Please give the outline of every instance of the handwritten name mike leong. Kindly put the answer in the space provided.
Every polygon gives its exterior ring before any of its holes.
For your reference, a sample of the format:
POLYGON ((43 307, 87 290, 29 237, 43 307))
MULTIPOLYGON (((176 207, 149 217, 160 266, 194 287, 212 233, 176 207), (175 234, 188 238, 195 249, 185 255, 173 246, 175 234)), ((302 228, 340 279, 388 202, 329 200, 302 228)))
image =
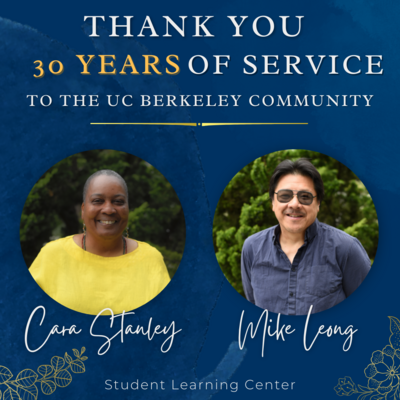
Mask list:
MULTIPOLYGON (((124 312, 115 316, 111 308, 105 308, 94 319, 89 330, 90 336, 104 340, 97 352, 100 357, 105 354, 110 350, 113 339, 119 339, 123 344, 125 335, 141 335, 146 337, 150 342, 155 337, 159 335, 166 337, 160 347, 161 352, 166 353, 172 348, 176 335, 183 330, 177 328, 174 320, 167 326, 153 325, 153 318, 150 318, 146 326, 140 325, 132 325, 125 321, 125 317, 136 314, 133 312, 124 312), (107 311, 110 313, 110 328, 113 328, 114 322, 119 321, 118 331, 111 336, 107 336, 104 332, 99 332, 96 323, 99 317, 107 311)), ((273 337, 277 340, 285 341, 286 336, 293 334, 296 330, 291 325, 281 324, 280 318, 282 314, 277 314, 275 325, 273 320, 270 316, 268 310, 264 310, 254 326, 254 322, 248 322, 246 328, 244 320, 245 311, 242 311, 239 323, 238 332, 238 345, 242 351, 248 338, 255 339, 258 332, 262 332, 261 347, 261 356, 264 357, 265 342, 267 337, 273 337)), ((50 338, 54 335, 59 335, 63 336, 80 334, 83 331, 75 325, 68 327, 57 325, 53 326, 39 347, 33 348, 29 343, 28 337, 30 332, 41 327, 45 319, 46 311, 44 306, 38 306, 32 312, 28 320, 25 331, 25 345, 28 351, 32 353, 36 352, 43 348, 50 338), (34 325, 32 321, 36 313, 42 316, 39 324, 34 325)), ((345 328, 337 325, 325 327, 325 325, 320 325, 319 329, 313 333, 308 332, 309 322, 313 306, 310 306, 303 332, 303 346, 306 351, 310 350, 320 335, 324 335, 329 338, 335 335, 344 336, 343 351, 348 351, 351 347, 354 335, 359 330, 350 325, 345 328)))
MULTIPOLYGON (((243 350, 248 334, 250 334, 250 338, 254 339, 258 331, 263 320, 264 320, 262 331, 261 357, 264 357, 265 340, 267 336, 271 337, 275 337, 275 339, 285 341, 285 334, 289 335, 295 332, 294 327, 292 330, 291 325, 281 325, 280 320, 281 314, 277 314, 276 324, 275 329, 272 327, 273 319, 269 319, 269 314, 268 310, 264 310, 259 318, 255 327, 254 326, 253 322, 248 323, 247 328, 243 328, 244 310, 242 312, 239 324, 238 339, 239 348, 243 350)), ((353 328, 353 324, 344 329, 338 325, 325 327, 325 325, 321 325, 311 341, 309 340, 308 327, 313 306, 311 304, 307 317, 303 333, 303 345, 305 350, 309 352, 320 335, 325 335, 329 338, 333 335, 347 336, 343 344, 343 351, 348 351, 351 347, 354 335, 358 330, 353 328)))

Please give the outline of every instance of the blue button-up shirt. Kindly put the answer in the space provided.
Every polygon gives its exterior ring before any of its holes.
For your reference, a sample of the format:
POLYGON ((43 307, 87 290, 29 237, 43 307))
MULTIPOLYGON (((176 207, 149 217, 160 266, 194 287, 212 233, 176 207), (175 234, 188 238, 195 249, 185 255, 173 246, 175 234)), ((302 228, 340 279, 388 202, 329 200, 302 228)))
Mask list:
POLYGON ((364 248, 357 239, 337 229, 322 223, 317 220, 305 231, 305 242, 298 250, 292 264, 281 248, 279 240, 280 230, 279 225, 262 231, 247 238, 243 246, 241 263, 243 287, 247 299, 258 306, 273 312, 289 315, 306 315, 313 304, 313 313, 319 312, 334 306, 350 295, 362 282, 370 270, 371 262, 364 248))

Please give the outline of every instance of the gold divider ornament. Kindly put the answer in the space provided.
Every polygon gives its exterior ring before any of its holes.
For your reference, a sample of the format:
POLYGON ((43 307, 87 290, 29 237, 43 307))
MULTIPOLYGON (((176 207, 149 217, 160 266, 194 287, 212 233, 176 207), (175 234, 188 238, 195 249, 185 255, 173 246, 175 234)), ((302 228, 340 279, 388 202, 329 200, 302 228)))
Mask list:
POLYGON ((370 364, 364 369, 364 373, 368 381, 367 386, 357 385, 353 382, 352 378, 347 376, 339 379, 337 384, 334 388, 338 396, 352 396, 354 393, 358 395, 357 400, 396 400, 400 399, 400 320, 394 317, 389 317, 390 321, 390 328, 391 334, 389 338, 389 344, 385 346, 382 350, 378 350, 373 352, 370 360, 370 364))
POLYGON ((74 373, 85 373, 85 367, 84 362, 89 357, 82 356, 86 349, 82 347, 81 352, 73 348, 73 353, 76 358, 74 359, 66 353, 63 357, 53 356, 49 365, 42 365, 37 368, 39 375, 34 371, 30 369, 26 369, 20 372, 13 381, 13 375, 9 369, 0 365, 0 399, 9 400, 36 400, 38 397, 38 388, 36 385, 40 383, 40 387, 44 395, 50 395, 55 391, 57 387, 66 387, 71 383, 72 379, 70 371, 74 373), (2 393, 1 389, 1 385, 5 385, 2 393))
POLYGON ((101 123, 96 122, 92 122, 91 125, 157 125, 176 126, 197 126, 197 124, 195 123, 140 123, 126 122, 122 123, 114 122, 99 122, 101 123))
POLYGON ((223 126, 244 125, 248 126, 253 125, 308 125, 308 122, 270 122, 244 123, 150 123, 128 122, 91 122, 90 125, 155 125, 178 126, 200 126, 204 127, 213 126, 223 126))
POLYGON ((203 123, 200 125, 205 127, 208 126, 214 126, 233 125, 308 125, 308 123, 296 122, 269 122, 267 123, 203 123))

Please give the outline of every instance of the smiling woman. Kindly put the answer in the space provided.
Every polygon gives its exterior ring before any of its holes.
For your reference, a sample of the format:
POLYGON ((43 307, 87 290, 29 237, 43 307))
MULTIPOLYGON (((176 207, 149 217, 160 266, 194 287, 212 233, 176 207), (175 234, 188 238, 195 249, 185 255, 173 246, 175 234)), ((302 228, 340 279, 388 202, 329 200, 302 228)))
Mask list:
POLYGON ((83 221, 83 232, 50 242, 42 248, 29 270, 38 285, 52 298, 64 306, 79 312, 96 315, 105 308, 111 308, 115 314, 135 309, 147 303, 159 294, 169 282, 170 278, 162 255, 157 249, 146 243, 135 240, 128 237, 129 208, 128 188, 124 179, 116 172, 107 169, 95 172, 87 180, 84 186, 81 210, 81 217, 83 221))
POLYGON ((100 170, 89 177, 85 184, 83 194, 83 201, 81 209, 81 213, 84 223, 85 233, 73 236, 76 244, 82 243, 82 248, 87 251, 87 246, 92 249, 92 253, 99 255, 109 257, 121 255, 121 245, 123 255, 130 251, 135 250, 138 246, 136 241, 124 239, 123 232, 127 225, 129 216, 128 197, 128 192, 126 184, 120 175, 113 171, 109 170, 100 170))

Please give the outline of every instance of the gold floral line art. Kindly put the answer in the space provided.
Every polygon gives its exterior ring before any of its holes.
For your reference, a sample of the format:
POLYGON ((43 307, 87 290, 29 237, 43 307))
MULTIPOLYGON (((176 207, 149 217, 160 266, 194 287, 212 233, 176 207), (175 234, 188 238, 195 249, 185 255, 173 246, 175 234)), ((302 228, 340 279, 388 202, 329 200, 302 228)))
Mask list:
POLYGON ((73 379, 69 370, 75 373, 85 373, 85 368, 84 361, 89 358, 81 355, 87 350, 83 346, 80 352, 73 348, 75 359, 65 353, 64 357, 53 356, 51 360, 51 365, 42 365, 37 368, 39 375, 34 371, 30 369, 25 369, 18 374, 16 378, 12 381, 13 375, 9 369, 0 365, 0 399, 7 400, 36 400, 38 397, 38 388, 37 384, 40 384, 41 391, 46 395, 50 395, 59 387, 63 388, 69 385, 73 379), (4 385, 4 390, 1 386, 4 385))
POLYGON ((351 396, 358 393, 358 400, 400 400, 400 320, 394 317, 389 317, 390 321, 390 328, 391 334, 389 338, 389 344, 384 347, 383 350, 378 350, 373 352, 370 360, 370 364, 364 369, 364 373, 368 381, 367 386, 356 385, 351 378, 347 376, 338 380, 338 384, 334 388, 338 396, 351 396))

